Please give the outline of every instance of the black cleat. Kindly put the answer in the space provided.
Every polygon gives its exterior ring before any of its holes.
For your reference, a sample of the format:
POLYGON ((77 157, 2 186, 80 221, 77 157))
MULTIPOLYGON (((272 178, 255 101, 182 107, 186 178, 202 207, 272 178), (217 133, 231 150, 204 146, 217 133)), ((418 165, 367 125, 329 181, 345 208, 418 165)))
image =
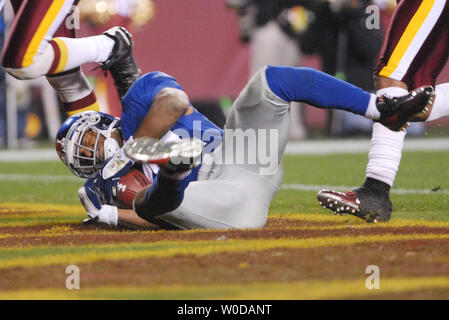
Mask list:
POLYGON ((132 45, 133 47, 132 35, 123 27, 116 26, 102 33, 115 41, 115 43, 112 52, 107 60, 101 64, 102 69, 110 71, 114 80, 120 99, 121 101, 131 85, 137 80, 141 73, 141 72, 136 63, 132 53, 132 45))
POLYGON ((344 193, 335 191, 325 190, 319 191, 317 198, 321 205, 325 208, 331 209, 336 214, 344 215, 346 213, 356 216, 369 222, 385 222, 391 219, 392 205, 388 193, 378 193, 364 186, 363 186, 352 191, 344 192, 344 193))
POLYGON ((412 91, 407 95, 400 97, 389 98, 384 96, 377 98, 376 105, 381 115, 379 122, 392 131, 400 131, 405 129, 408 125, 408 123, 412 118, 421 113, 426 113, 428 110, 428 106, 433 104, 434 97, 435 95, 433 87, 429 86, 425 87, 421 87, 412 91))

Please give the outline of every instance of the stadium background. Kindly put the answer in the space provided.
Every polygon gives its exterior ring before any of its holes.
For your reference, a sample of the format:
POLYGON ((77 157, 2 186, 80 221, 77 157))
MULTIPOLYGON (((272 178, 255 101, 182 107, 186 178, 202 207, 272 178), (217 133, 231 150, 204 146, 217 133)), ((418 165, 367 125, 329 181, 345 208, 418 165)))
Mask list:
MULTIPOLYGON (((216 101, 222 98, 235 98, 247 82, 249 75, 249 61, 250 57, 248 45, 240 41, 237 17, 235 13, 227 7, 225 0, 214 1, 198 0, 181 1, 171 0, 153 0, 155 7, 154 17, 146 25, 134 30, 136 60, 144 72, 159 70, 174 76, 184 88, 193 101, 216 101)), ((326 111, 313 108, 306 108, 306 115, 307 127, 323 129, 325 125, 326 111)), ((321 69, 321 59, 315 55, 304 55, 300 62, 301 66, 308 66, 321 69)), ((112 108, 113 113, 119 114, 119 107, 113 92, 108 101, 112 108)), ((385 31, 390 18, 389 12, 381 11, 381 23, 385 31)), ((449 63, 439 77, 439 82, 449 82, 449 63)), ((89 27, 80 29, 79 35, 84 36, 89 27)), ((98 33, 104 31, 104 26, 89 32, 98 33)), ((112 26, 115 21, 111 21, 106 26, 112 26)), ((438 124, 448 122, 441 120, 438 124)))
MULTIPOLYGON (((152 4, 151 10, 143 12, 138 25, 128 13, 111 15, 94 13, 89 15, 82 10, 80 27, 77 31, 77 36, 82 37, 100 33, 115 25, 124 25, 133 33, 135 41, 134 55, 143 72, 159 70, 174 76, 188 93, 193 103, 206 107, 219 105, 225 111, 246 83, 249 76, 249 62, 251 58, 248 45, 240 41, 238 21, 237 15, 227 7, 225 0, 216 1, 196 0, 186 1, 162 0, 142 1, 152 4)), ((13 148, 19 146, 25 147, 36 145, 36 141, 52 141, 55 129, 64 118, 62 111, 58 120, 46 120, 43 111, 43 100, 38 86, 31 84, 25 91, 29 102, 19 110, 18 125, 19 144, 12 144, 13 148)), ((106 77, 101 70, 92 71, 96 65, 84 65, 83 70, 92 81, 103 111, 120 117, 120 105, 111 77, 106 77)), ((305 108, 305 123, 308 130, 322 136, 326 129, 328 115, 327 111, 314 108, 305 108)), ((5 101, 0 100, 0 147, 6 145, 5 101)), ((300 66, 309 66, 321 69, 321 61, 317 55, 303 55, 300 61, 300 66)), ((385 30, 391 16, 386 9, 380 12, 382 25, 385 30)), ((108 1, 82 0, 83 7, 94 6, 98 10, 98 3, 108 3, 108 1)), ((448 124, 448 120, 441 120, 425 126, 440 129, 448 124)), ((449 64, 441 74, 439 82, 449 81, 449 64)), ((438 134, 445 134, 445 130, 439 130, 438 134)), ((23 91, 18 94, 24 96, 23 91)), ((366 136, 370 133, 367 129, 366 136)))

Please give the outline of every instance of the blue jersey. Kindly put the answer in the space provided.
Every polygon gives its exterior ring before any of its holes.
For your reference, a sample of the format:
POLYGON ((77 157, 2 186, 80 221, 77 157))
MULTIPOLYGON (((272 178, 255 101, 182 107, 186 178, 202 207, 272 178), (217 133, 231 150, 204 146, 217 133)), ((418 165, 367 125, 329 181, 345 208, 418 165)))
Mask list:
MULTIPOLYGON (((174 88, 182 90, 182 88, 174 78, 162 72, 151 72, 141 76, 130 88, 122 101, 122 114, 121 127, 123 135, 126 140, 136 132, 151 108, 155 97, 163 88, 174 88)), ((191 105, 195 112, 182 116, 170 130, 181 138, 195 137, 201 140, 205 143, 205 152, 211 152, 220 144, 223 136, 223 130, 219 128, 191 105)))

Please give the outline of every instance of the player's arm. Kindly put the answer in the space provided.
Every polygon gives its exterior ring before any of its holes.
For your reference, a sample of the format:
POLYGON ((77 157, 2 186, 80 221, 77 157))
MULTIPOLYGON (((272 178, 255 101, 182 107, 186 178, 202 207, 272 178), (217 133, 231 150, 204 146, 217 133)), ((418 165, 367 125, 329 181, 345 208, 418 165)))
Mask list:
POLYGON ((102 205, 100 210, 98 210, 91 205, 87 200, 87 198, 79 198, 83 201, 81 201, 87 212, 88 218, 83 221, 84 224, 100 223, 111 226, 119 226, 134 230, 142 229, 149 230, 153 230, 160 229, 160 226, 151 223, 139 217, 134 210, 130 209, 121 209, 115 206, 107 205, 102 205))
MULTIPOLYGON (((186 94, 179 88, 174 88, 176 85, 171 78, 158 76, 164 80, 168 78, 170 80, 160 83, 159 88, 154 89, 154 86, 150 85, 145 86, 145 82, 146 78, 144 78, 142 87, 131 89, 127 96, 134 96, 130 100, 141 98, 140 103, 151 103, 147 110, 143 119, 138 126, 133 137, 135 139, 142 137, 157 138, 163 137, 175 124, 183 115, 193 112, 193 108, 190 107, 189 100, 186 94), (147 89, 151 90, 158 91, 153 98, 149 99, 145 95, 147 89)), ((93 204, 97 211, 101 210, 101 205, 106 204, 112 204, 117 195, 118 186, 118 182, 129 170, 134 162, 124 153, 125 144, 119 152, 107 162, 99 172, 95 178, 88 179, 84 187, 84 192, 88 195, 86 196, 93 204)), ((129 107, 127 121, 136 120, 133 113, 134 109, 129 107)), ((132 142, 131 136, 126 143, 133 143, 132 142)), ((123 103, 127 103, 126 96, 123 103)), ((149 76, 147 80, 152 80, 149 76)), ((122 124, 127 119, 123 119, 122 124)))
POLYGON ((118 217, 117 222, 119 226, 122 226, 129 229, 136 230, 140 229, 151 230, 155 230, 160 229, 160 227, 145 220, 139 217, 134 210, 118 209, 118 213, 117 211, 118 217))
POLYGON ((161 90, 155 97, 151 107, 141 124, 134 135, 134 139, 141 137, 160 138, 163 136, 174 126, 178 119, 185 115, 193 112, 193 110, 190 106, 188 97, 186 93, 180 89, 167 87, 161 90))

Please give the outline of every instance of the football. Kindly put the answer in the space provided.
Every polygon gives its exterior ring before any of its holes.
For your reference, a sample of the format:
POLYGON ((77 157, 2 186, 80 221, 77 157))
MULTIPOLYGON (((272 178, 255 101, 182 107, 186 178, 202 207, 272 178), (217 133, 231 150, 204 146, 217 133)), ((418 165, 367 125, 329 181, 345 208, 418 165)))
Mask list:
POLYGON ((120 178, 118 183, 117 200, 115 204, 118 208, 125 209, 133 209, 133 202, 135 195, 143 189, 151 185, 151 184, 147 177, 140 171, 136 169, 131 169, 127 174, 120 178))

